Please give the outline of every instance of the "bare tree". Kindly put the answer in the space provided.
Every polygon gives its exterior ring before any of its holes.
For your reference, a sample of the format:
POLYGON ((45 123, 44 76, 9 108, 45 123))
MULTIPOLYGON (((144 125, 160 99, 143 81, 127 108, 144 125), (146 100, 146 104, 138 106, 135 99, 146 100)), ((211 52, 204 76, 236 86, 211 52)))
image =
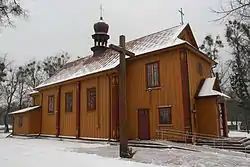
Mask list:
MULTIPOLYGON (((221 40, 219 35, 218 34, 215 38, 211 35, 207 35, 204 39, 204 40, 201 46, 200 47, 201 50, 207 54, 207 56, 211 58, 212 60, 217 61, 220 59, 219 52, 220 54, 220 49, 224 47, 222 40, 221 40)), ((215 77, 215 72, 217 69, 219 76, 219 82, 222 89, 224 92, 226 89, 226 87, 229 80, 229 69, 231 62, 230 60, 225 63, 224 62, 220 62, 212 68, 212 72, 215 77)))
POLYGON ((250 17, 250 0, 230 0, 228 4, 221 5, 221 8, 218 10, 212 10, 216 13, 220 15, 220 17, 216 20, 220 20, 227 19, 229 17, 237 18, 239 20, 249 21, 250 17))
POLYGON ((200 47, 201 50, 205 52, 208 56, 209 57, 213 60, 215 61, 218 60, 219 56, 219 49, 224 47, 224 46, 221 39, 220 40, 220 36, 218 34, 215 38, 213 37, 211 36, 213 35, 207 35, 204 39, 204 40, 201 46, 200 47))
POLYGON ((4 121, 5 129, 5 133, 7 133, 9 132, 8 119, 8 115, 12 106, 13 100, 14 102, 14 97, 17 89, 18 81, 16 76, 17 76, 16 70, 14 70, 10 68, 7 72, 7 76, 5 82, 1 84, 0 89, 1 87, 3 101, 4 101, 7 107, 6 106, 6 110, 4 114, 4 121))
POLYGON ((29 90, 26 83, 27 81, 28 76, 27 71, 24 67, 20 66, 18 69, 16 76, 17 78, 17 89, 16 98, 18 102, 18 108, 21 109, 24 107, 26 107, 28 104, 29 98, 28 94, 27 96, 29 90))
POLYGON ((4 58, 0 58, 0 83, 4 81, 4 79, 6 76, 6 61, 5 56, 4 58))
POLYGON ((25 72, 27 76, 26 79, 26 83, 28 87, 33 88, 34 88, 40 84, 46 79, 45 74, 45 73, 42 68, 41 62, 35 61, 36 60, 32 61, 31 61, 23 67, 25 72))
POLYGON ((19 2, 19 0, 0 0, 0 25, 4 26, 15 25, 13 24, 13 20, 12 18, 14 17, 27 16, 27 11, 24 10, 24 8, 22 8, 19 2))
POLYGON ((70 57, 67 52, 66 52, 62 53, 62 54, 58 56, 54 56, 48 57, 43 61, 43 68, 44 72, 49 76, 47 77, 51 77, 53 75, 61 68, 66 64, 70 57))

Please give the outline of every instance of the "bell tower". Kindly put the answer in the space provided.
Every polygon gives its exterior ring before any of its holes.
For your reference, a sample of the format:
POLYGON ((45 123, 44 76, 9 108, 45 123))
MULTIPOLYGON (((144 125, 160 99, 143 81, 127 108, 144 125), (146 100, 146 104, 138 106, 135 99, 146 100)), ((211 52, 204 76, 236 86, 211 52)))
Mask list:
POLYGON ((104 22, 102 14, 102 7, 101 9, 101 13, 100 20, 96 23, 94 25, 94 30, 95 34, 92 35, 92 37, 94 40, 94 46, 90 49, 93 51, 94 55, 94 56, 98 54, 102 53, 108 49, 107 44, 107 43, 109 39, 108 30, 109 30, 109 26, 108 24, 104 22))

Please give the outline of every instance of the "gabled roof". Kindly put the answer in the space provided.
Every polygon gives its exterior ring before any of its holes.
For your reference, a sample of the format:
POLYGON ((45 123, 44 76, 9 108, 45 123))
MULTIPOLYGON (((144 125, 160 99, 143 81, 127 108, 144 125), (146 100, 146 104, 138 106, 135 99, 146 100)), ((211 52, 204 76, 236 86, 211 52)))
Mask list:
MULTIPOLYGON (((66 81, 77 78, 85 76, 99 72, 112 69, 119 65, 119 54, 112 50, 108 49, 102 54, 104 55, 96 56, 91 55, 66 64, 65 66, 49 79, 38 86, 37 89, 41 88, 66 81)), ((190 26, 187 24, 173 27, 159 32, 155 33, 130 41, 126 43, 126 47, 129 51, 134 52, 136 56, 155 51, 182 44, 187 43, 179 38, 178 39, 179 34, 186 28, 184 27, 190 26)))
POLYGON ((203 97, 216 96, 221 96, 225 97, 230 98, 230 97, 222 93, 217 90, 214 89, 216 82, 216 77, 212 77, 214 78, 207 78, 201 81, 201 85, 202 85, 197 96, 199 98, 203 97))
POLYGON ((9 113, 9 115, 19 114, 33 111, 41 107, 39 106, 32 106, 34 107, 30 107, 19 110, 9 113))

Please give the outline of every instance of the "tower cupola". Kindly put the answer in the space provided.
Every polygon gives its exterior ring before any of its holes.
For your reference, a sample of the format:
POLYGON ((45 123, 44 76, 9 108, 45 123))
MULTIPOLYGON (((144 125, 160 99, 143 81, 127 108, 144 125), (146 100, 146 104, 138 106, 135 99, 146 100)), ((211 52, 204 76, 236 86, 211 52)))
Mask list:
POLYGON ((104 22, 102 15, 99 22, 98 20, 98 22, 94 24, 94 31, 96 33, 92 35, 92 37, 94 40, 94 45, 91 49, 94 53, 94 55, 104 52, 107 48, 108 49, 107 45, 109 37, 108 33, 109 27, 109 25, 108 24, 104 22))

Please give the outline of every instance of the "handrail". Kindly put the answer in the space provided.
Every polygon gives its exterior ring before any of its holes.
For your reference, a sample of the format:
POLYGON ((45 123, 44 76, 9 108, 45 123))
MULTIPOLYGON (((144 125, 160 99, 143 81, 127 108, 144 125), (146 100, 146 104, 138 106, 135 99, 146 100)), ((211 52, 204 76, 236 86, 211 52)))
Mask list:
MULTIPOLYGON (((185 144, 188 140, 189 138, 189 142, 191 139, 193 144, 194 143, 197 142, 198 139, 203 140, 210 140, 214 142, 214 147, 215 145, 215 140, 222 139, 221 137, 213 136, 214 135, 210 135, 204 136, 207 134, 194 134, 181 131, 177 130, 169 130, 166 129, 162 130, 158 130, 155 132, 159 135, 161 135, 161 137, 163 140, 165 136, 166 138, 166 135, 171 135, 172 141, 173 139, 173 137, 178 137, 178 139, 179 141, 182 137, 185 142, 185 144), (214 137, 211 137, 212 136, 214 137)), ((223 139, 222 142, 222 148, 224 144, 223 143, 223 139)))
POLYGON ((169 132, 167 133, 172 132, 181 134, 185 134, 191 136, 203 138, 207 138, 212 139, 216 138, 218 139, 222 139, 222 137, 219 137, 215 135, 204 134, 200 133, 194 133, 196 132, 192 133, 187 132, 183 131, 170 129, 160 129, 162 130, 157 130, 157 132, 169 132))
MULTIPOLYGON (((175 141, 176 137, 178 142, 181 138, 183 138, 185 142, 186 145, 188 141, 187 139, 192 140, 192 143, 195 144, 195 141, 196 143, 198 139, 203 139, 210 140, 212 143, 214 148, 216 148, 216 146, 219 146, 219 148, 226 149, 227 147, 226 142, 227 144, 227 140, 217 140, 219 139, 223 139, 222 137, 218 137, 214 135, 209 135, 196 133, 198 134, 194 134, 182 131, 176 130, 162 129, 164 130, 157 129, 159 130, 156 130, 157 135, 161 135, 161 139, 164 140, 168 140, 169 137, 170 141, 175 141), (217 142, 215 141, 219 141, 219 143, 217 142), (211 137, 212 136, 214 137, 211 137)), ((240 144, 244 146, 244 152, 247 158, 247 151, 246 153, 247 148, 244 142, 240 144)), ((216 149, 213 151, 217 152, 216 149)))

